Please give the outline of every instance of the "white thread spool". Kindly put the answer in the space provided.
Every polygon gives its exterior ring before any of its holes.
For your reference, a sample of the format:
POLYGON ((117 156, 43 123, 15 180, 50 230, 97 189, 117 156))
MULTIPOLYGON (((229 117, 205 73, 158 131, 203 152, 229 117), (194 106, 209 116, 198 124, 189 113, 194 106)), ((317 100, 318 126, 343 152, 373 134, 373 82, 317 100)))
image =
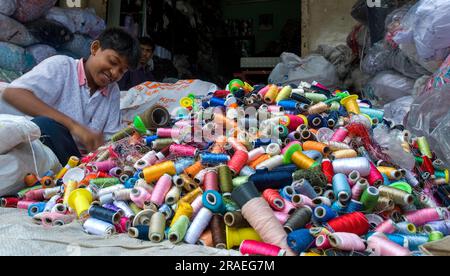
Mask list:
POLYGON ((122 201, 114 201, 113 203, 115 206, 123 211, 125 217, 130 218, 134 217, 135 215, 131 208, 130 207, 126 202, 122 201))
POLYGON ((275 143, 272 143, 267 146, 266 153, 272 156, 279 155, 281 153, 281 149, 279 144, 275 143))
POLYGON ((283 156, 279 155, 277 155, 257 165, 256 168, 258 170, 267 169, 270 171, 276 168, 277 167, 284 165, 283 156))
POLYGON ((110 236, 114 234, 115 233, 115 229, 114 225, 107 223, 106 222, 91 218, 88 218, 83 225, 84 230, 89 234, 93 235, 102 236, 110 236))
POLYGON ((125 187, 125 186, 121 184, 118 184, 113 186, 101 189, 98 192, 98 196, 101 197, 107 194, 110 194, 116 191, 118 191, 126 188, 125 187))
POLYGON ((212 218, 213 214, 210 210, 206 208, 202 208, 197 215, 193 221, 186 234, 184 241, 189 244, 193 244, 197 243, 198 240, 203 232, 209 224, 212 218))

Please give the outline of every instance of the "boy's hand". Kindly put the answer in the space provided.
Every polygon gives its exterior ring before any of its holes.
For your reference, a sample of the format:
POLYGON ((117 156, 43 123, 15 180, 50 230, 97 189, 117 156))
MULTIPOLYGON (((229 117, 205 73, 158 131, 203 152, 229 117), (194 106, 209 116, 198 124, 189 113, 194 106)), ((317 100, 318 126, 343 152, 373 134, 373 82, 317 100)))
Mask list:
POLYGON ((92 152, 96 150, 101 146, 104 144, 104 138, 102 133, 99 133, 95 132, 88 128, 79 124, 76 124, 72 127, 71 132, 72 134, 77 137, 80 141, 86 148, 89 152, 92 152))

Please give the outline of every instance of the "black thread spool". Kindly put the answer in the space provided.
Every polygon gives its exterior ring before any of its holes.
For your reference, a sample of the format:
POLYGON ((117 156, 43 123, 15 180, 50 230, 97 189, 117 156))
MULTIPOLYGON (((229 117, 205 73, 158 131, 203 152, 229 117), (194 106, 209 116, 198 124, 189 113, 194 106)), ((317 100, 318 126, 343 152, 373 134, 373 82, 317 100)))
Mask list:
POLYGON ((307 224, 311 221, 312 213, 312 212, 311 208, 307 207, 303 207, 303 208, 296 209, 294 213, 292 214, 284 225, 284 230, 288 233, 295 231, 295 230, 305 228, 307 224))
POLYGON ((121 218, 122 217, 120 212, 118 212, 104 208, 100 206, 93 205, 89 210, 89 213, 90 217, 113 224, 117 224, 120 222, 121 218))
POLYGON ((227 212, 224 216, 224 223, 228 226, 234 228, 244 228, 251 227, 250 225, 245 219, 240 211, 235 211, 233 212, 227 212))

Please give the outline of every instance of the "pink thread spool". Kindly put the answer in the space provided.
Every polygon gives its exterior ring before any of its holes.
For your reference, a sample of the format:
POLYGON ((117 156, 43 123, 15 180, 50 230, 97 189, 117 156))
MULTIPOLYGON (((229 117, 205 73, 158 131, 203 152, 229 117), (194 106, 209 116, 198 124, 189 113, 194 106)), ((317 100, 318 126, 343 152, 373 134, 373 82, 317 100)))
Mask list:
POLYGON ((234 137, 230 137, 228 140, 228 143, 231 144, 231 145, 235 151, 241 151, 248 152, 247 148, 235 138, 234 137))
POLYGON ((25 199, 28 201, 34 201, 38 202, 46 200, 45 199, 45 189, 36 189, 38 190, 34 190, 28 191, 25 195, 25 199))
POLYGON ((248 160, 248 153, 244 151, 236 151, 228 163, 228 165, 230 169, 235 175, 239 174, 242 169, 246 164, 248 160))
POLYGON ((115 167, 113 168, 109 171, 109 173, 110 175, 116 177, 120 177, 120 176, 122 173, 123 172, 121 168, 119 167, 115 167))
POLYGON ((151 151, 147 153, 144 156, 136 162, 134 166, 136 169, 141 170, 147 167, 154 165, 157 161, 158 159, 155 151, 151 151))
POLYGON ((345 251, 358 251, 360 252, 365 251, 366 247, 363 240, 357 235, 353 233, 346 233, 340 232, 342 233, 335 233, 331 234, 328 238, 331 246, 338 249, 345 251))
POLYGON ((287 213, 285 214, 291 215, 297 208, 292 202, 285 199, 284 200, 284 208, 280 211, 283 213, 287 213))
POLYGON ((151 195, 150 201, 154 203, 159 206, 161 206, 165 200, 165 197, 171 188, 172 184, 172 178, 169 174, 164 174, 157 182, 151 195))
POLYGON ((395 232, 396 230, 394 220, 393 222, 390 218, 389 220, 387 220, 378 225, 375 229, 375 232, 383 233, 387 234, 391 234, 395 232))
POLYGON ((289 131, 293 131, 297 130, 297 128, 301 125, 305 124, 304 119, 301 117, 294 115, 289 114, 285 116, 289 118, 289 123, 287 126, 289 130, 289 131))
POLYGON ((17 209, 23 209, 28 210, 30 205, 34 204, 35 202, 36 204, 36 201, 22 200, 17 203, 17 209))
POLYGON ((316 239, 315 243, 317 248, 321 250, 326 250, 332 248, 331 244, 330 243, 327 235, 323 234, 320 234, 316 239))
POLYGON ((218 191, 219 189, 218 176, 217 172, 213 170, 209 170, 205 175, 204 182, 204 189, 205 191, 212 190, 218 191))
POLYGON ((369 184, 372 186, 377 186, 377 187, 383 184, 384 183, 384 179, 382 175, 376 167, 371 161, 370 164, 370 172, 368 178, 369 184))
POLYGON ((262 89, 258 92, 258 96, 262 99, 264 99, 265 95, 269 90, 271 86, 272 85, 268 85, 262 89))
POLYGON ((409 212, 406 214, 405 219, 409 222, 417 226, 421 226, 433 221, 438 221, 444 219, 442 215, 439 213, 437 208, 427 208, 425 209, 409 212))
POLYGON ((59 213, 45 213, 42 217, 42 222, 43 226, 49 227, 56 226, 63 226, 72 223, 75 219, 76 218, 72 215, 68 215, 59 213))
POLYGON ((352 188, 352 199, 359 201, 360 200, 363 193, 368 187, 369 186, 367 180, 363 179, 360 179, 352 188))
POLYGON ((130 228, 131 224, 130 219, 126 217, 122 217, 119 223, 115 225, 115 226, 117 233, 128 233, 128 229, 130 228))
POLYGON ((275 216, 282 225, 284 225, 287 221, 288 220, 290 215, 287 213, 276 211, 273 212, 275 216))
POLYGON ((239 250, 242 255, 248 255, 253 256, 251 255, 262 256, 270 256, 274 257, 279 256, 284 256, 286 253, 286 251, 277 246, 262 242, 250 240, 244 240, 241 244, 239 250))
POLYGON ((198 213, 203 207, 203 203, 202 196, 198 196, 191 204, 191 205, 193 209, 193 213, 192 220, 195 218, 198 213))
POLYGON ((280 106, 275 105, 271 105, 269 106, 268 107, 268 111, 271 112, 282 112, 283 110, 284 109, 280 106))
POLYGON ((330 141, 333 142, 343 142, 348 135, 348 133, 349 133, 347 129, 343 127, 340 127, 339 129, 334 132, 333 136, 332 136, 330 141))
POLYGON ((285 154, 285 153, 292 145, 297 144, 301 146, 303 144, 299 141, 293 141, 289 143, 282 149, 281 154, 285 154))
POLYGON ((368 238, 367 243, 368 245, 368 249, 372 250, 377 256, 410 256, 411 252, 407 249, 393 242, 386 238, 383 234, 377 233, 375 233, 375 234, 368 238))
POLYGON ((192 146, 184 145, 172 144, 169 149, 171 154, 172 154, 178 157, 195 157, 197 153, 197 149, 196 148, 192 146))
POLYGON ((176 128, 159 128, 158 127, 157 132, 158 137, 163 138, 176 138, 180 137, 180 133, 181 133, 180 129, 176 128))
POLYGON ((145 189, 141 187, 137 187, 132 189, 130 197, 133 202, 140 208, 143 209, 144 207, 145 202, 149 201, 151 197, 151 194, 145 189))
POLYGON ((102 172, 109 173, 110 170, 118 166, 115 160, 108 159, 108 160, 100 162, 96 162, 92 163, 92 167, 95 172, 102 172))
POLYGON ((313 200, 306 196, 301 194, 295 194, 292 198, 292 203, 295 207, 299 208, 307 206, 313 208, 315 207, 315 203, 314 205, 313 200))

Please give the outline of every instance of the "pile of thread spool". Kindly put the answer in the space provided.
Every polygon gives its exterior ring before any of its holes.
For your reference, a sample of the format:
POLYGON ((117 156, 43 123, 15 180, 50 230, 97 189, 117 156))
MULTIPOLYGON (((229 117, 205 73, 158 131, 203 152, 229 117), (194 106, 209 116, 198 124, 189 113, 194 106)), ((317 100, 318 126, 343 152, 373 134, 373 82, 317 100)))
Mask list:
MULTIPOLYGON (((243 255, 281 256, 286 255, 420 255, 419 247, 427 242, 439 240, 450 234, 449 207, 449 171, 432 151, 425 137, 413 138, 400 126, 394 126, 384 118, 384 111, 373 108, 370 103, 346 92, 329 90, 318 83, 303 83, 282 87, 271 85, 252 86, 239 80, 233 80, 228 88, 198 99, 193 108, 164 122, 165 127, 156 127, 158 120, 145 130, 146 120, 136 120, 143 123, 128 128, 114 136, 111 142, 80 160, 74 156, 58 174, 50 172, 40 178, 30 173, 23 181, 29 187, 15 196, 1 198, 1 207, 26 209, 35 223, 54 228, 78 220, 88 234, 106 236, 123 233, 143 241, 197 244, 223 249, 239 249, 243 255), (373 139, 373 129, 381 124, 402 133, 401 147, 416 158, 414 170, 403 168, 392 162, 373 139), (246 113, 254 110, 253 116, 246 113)), ((168 111, 158 106, 157 112, 163 114, 168 111)))

